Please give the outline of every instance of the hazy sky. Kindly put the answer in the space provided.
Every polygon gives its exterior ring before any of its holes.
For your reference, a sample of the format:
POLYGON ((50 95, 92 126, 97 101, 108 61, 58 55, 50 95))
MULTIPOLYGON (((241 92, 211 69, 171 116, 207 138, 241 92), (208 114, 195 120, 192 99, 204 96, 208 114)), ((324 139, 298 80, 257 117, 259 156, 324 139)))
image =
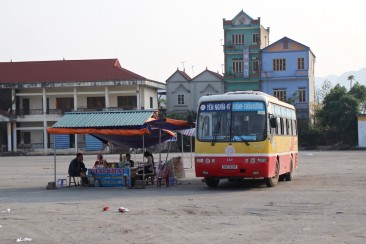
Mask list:
POLYGON ((122 66, 149 79, 165 82, 176 69, 185 67, 187 73, 191 76, 196 75, 206 68, 221 73, 224 60, 222 45, 223 33, 222 18, 232 19, 242 10, 255 19, 261 16, 261 23, 265 28, 270 27, 270 44, 286 36, 310 47, 316 56, 315 73, 317 77, 333 74, 339 75, 347 71, 356 71, 366 66, 366 23, 365 19, 366 0, 240 0, 89 0, 0 0, 0 62, 45 60, 118 58, 122 66))

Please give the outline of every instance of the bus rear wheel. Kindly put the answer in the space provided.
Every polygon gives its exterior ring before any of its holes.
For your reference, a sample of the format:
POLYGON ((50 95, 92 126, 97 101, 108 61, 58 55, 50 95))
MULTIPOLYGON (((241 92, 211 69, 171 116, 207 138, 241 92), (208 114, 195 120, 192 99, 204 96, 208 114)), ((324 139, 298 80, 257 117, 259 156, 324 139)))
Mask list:
POLYGON ((279 173, 280 165, 278 159, 276 163, 275 175, 273 177, 265 178, 265 182, 268 188, 269 187, 273 187, 277 185, 279 178, 279 173))
POLYGON ((216 178, 205 178, 205 183, 206 181, 207 186, 212 187, 217 187, 219 183, 220 179, 216 178))
POLYGON ((292 181, 293 179, 294 168, 293 167, 293 161, 291 160, 290 172, 286 173, 285 176, 286 181, 292 181))

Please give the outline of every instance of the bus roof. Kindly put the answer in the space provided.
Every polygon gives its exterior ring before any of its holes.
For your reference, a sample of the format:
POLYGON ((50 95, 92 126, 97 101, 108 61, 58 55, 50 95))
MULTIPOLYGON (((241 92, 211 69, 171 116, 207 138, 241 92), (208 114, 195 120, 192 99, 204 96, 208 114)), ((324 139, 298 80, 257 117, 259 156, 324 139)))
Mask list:
POLYGON ((281 101, 275 97, 260 91, 232 91, 234 92, 229 92, 222 94, 216 95, 212 95, 204 96, 200 98, 198 103, 206 102, 223 101, 230 101, 249 100, 258 101, 271 102, 291 109, 295 109, 293 105, 286 103, 281 101))

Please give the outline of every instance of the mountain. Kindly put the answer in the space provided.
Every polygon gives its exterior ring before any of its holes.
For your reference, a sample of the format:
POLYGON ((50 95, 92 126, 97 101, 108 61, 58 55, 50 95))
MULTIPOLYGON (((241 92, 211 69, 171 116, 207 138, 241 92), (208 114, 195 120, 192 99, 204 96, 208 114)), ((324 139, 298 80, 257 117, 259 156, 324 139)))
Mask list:
POLYGON ((320 88, 325 80, 327 80, 331 81, 333 86, 337 85, 335 84, 340 84, 341 86, 345 86, 348 90, 350 87, 350 82, 348 79, 349 76, 353 75, 355 79, 353 80, 353 84, 357 81, 361 84, 366 86, 366 68, 363 68, 357 71, 350 71, 346 72, 339 76, 333 75, 329 75, 325 77, 315 77, 315 85, 316 89, 320 88))

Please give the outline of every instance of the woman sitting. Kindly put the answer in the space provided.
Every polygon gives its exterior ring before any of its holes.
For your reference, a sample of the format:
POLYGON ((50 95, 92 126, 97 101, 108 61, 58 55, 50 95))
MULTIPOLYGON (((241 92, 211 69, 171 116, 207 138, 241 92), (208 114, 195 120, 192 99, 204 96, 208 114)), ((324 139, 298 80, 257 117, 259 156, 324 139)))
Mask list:
POLYGON ((97 156, 97 160, 94 165, 93 168, 106 168, 107 166, 107 161, 104 159, 103 158, 102 154, 100 154, 97 156))
POLYGON ((153 156, 149 151, 145 151, 147 152, 144 152, 144 156, 146 159, 143 166, 144 168, 143 170, 139 170, 138 173, 138 174, 142 175, 143 173, 147 174, 155 172, 154 171, 154 161, 153 156))

